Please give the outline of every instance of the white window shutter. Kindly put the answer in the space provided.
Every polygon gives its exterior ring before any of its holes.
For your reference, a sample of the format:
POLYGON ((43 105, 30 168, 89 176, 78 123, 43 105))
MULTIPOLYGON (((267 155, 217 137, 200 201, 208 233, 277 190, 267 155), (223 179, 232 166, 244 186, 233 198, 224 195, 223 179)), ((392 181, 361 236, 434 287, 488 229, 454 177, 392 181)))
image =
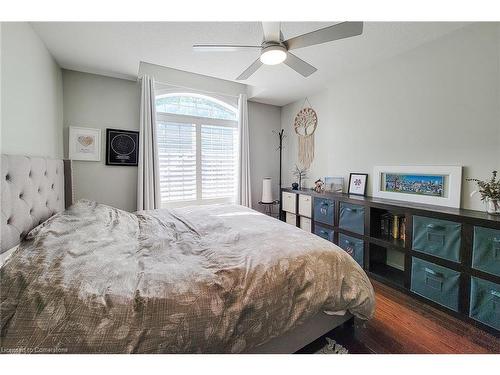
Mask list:
POLYGON ((161 202, 191 201, 196 200, 197 189, 196 172, 196 126, 192 124, 165 122, 158 122, 158 148, 159 158, 161 202))
POLYGON ((237 129, 232 127, 209 125, 201 125, 201 174, 202 200, 226 198, 231 202, 235 201, 237 185, 237 158, 238 148, 237 129))

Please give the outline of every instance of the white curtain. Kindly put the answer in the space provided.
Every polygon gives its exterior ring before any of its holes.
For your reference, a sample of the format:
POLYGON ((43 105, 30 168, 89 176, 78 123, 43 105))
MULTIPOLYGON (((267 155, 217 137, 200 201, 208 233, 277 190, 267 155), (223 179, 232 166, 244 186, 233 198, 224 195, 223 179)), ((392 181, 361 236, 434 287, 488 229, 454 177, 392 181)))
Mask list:
POLYGON ((160 208, 159 167, 156 120, 154 79, 146 75, 142 76, 141 93, 140 116, 139 152, 138 171, 137 210, 147 210, 160 208))
POLYGON ((244 206, 252 207, 251 196, 250 160, 249 143, 248 112, 247 98, 246 95, 240 94, 238 101, 238 109, 239 115, 238 119, 239 123, 239 168, 238 203, 244 206))

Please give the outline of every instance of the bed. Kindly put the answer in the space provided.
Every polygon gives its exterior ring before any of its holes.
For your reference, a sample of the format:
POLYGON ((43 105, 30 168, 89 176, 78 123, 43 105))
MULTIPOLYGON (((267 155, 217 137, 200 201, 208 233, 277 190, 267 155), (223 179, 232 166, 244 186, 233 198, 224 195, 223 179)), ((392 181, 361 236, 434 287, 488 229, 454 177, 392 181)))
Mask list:
POLYGON ((70 164, 59 160, 2 155, 2 253, 15 249, 0 270, 1 301, 1 347, 4 352, 94 353, 292 353, 337 326, 357 316, 363 319, 371 318, 374 311, 374 292, 366 274, 348 254, 328 241, 245 207, 234 205, 199 206, 172 210, 158 210, 130 213, 92 201, 82 200, 72 204, 70 164))

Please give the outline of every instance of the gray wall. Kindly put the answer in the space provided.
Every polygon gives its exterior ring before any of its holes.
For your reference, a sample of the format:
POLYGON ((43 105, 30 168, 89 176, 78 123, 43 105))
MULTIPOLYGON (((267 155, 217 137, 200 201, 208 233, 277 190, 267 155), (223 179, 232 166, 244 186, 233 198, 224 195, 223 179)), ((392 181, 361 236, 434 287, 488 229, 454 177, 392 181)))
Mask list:
MULTIPOLYGON (((492 170, 500 168, 500 86, 499 29, 497 24, 482 23, 472 25, 408 52, 390 59, 359 73, 331 83, 326 90, 309 97, 309 101, 317 111, 319 122, 315 137, 315 159, 310 168, 308 186, 318 177, 341 175, 348 181, 349 172, 373 173, 373 167, 377 165, 464 165, 464 177, 488 178, 492 170)), ((297 160, 297 140, 293 128, 293 120, 303 101, 283 106, 281 121, 288 134, 286 149, 286 180, 289 185, 293 181, 291 171, 297 160)), ((484 208, 478 197, 469 198, 474 185, 463 180, 462 187, 462 207, 480 210, 484 208)), ((370 181, 367 194, 372 194, 370 181)))
POLYGON ((262 195, 262 179, 265 177, 272 177, 274 192, 274 198, 278 200, 279 194, 278 190, 279 170, 279 152, 277 151, 278 141, 277 137, 272 131, 279 131, 280 127, 280 119, 281 111, 280 107, 253 102, 248 102, 249 122, 250 149, 252 192, 252 202, 253 208, 260 211, 264 211, 264 208, 258 204, 262 195))
MULTIPOLYGON (((113 128, 139 130, 140 85, 136 82, 79 72, 63 70, 65 145, 65 155, 67 155, 67 135, 69 126, 78 126, 102 129, 101 137, 102 145, 100 162, 73 161, 74 182, 76 199, 84 198, 94 200, 130 211, 136 210, 137 167, 105 166, 105 128, 113 128)), ((262 177, 273 177, 276 187, 277 197, 277 179, 278 155, 276 151, 276 141, 271 131, 280 127, 280 107, 249 102, 249 122, 252 169, 252 194, 255 207, 259 208, 257 202, 260 201, 262 177)))
POLYGON ((112 128, 135 130, 139 130, 140 87, 137 82, 72 71, 63 70, 64 108, 64 131, 65 156, 67 156, 68 126, 77 126, 101 129, 101 161, 97 162, 87 161, 73 161, 73 167, 74 189, 75 199, 90 199, 122 209, 132 211, 136 210, 137 184, 137 167, 105 166, 105 128, 112 128))
POLYGON ((61 70, 46 48, 44 44, 28 23, 4 23, 2 24, 1 43, 1 123, 1 143, 2 153, 31 155, 59 158, 63 156, 62 74, 61 70))

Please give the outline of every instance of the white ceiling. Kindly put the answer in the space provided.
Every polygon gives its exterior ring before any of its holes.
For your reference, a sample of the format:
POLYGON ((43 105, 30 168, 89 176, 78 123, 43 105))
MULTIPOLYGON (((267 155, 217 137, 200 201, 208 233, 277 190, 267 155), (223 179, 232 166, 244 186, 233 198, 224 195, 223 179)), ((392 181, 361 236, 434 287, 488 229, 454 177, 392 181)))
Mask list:
MULTIPOLYGON (((232 81, 259 56, 259 51, 221 52, 193 52, 192 45, 196 43, 211 43, 260 44, 262 40, 262 28, 260 22, 111 22, 97 23, 43 22, 31 23, 59 64, 63 68, 132 79, 137 77, 139 62, 142 61, 232 81)), ((363 35, 292 51, 298 56, 316 67, 318 71, 306 79, 284 65, 262 67, 244 83, 251 86, 252 100, 282 106, 324 88, 326 83, 338 77, 367 67, 442 36, 466 25, 466 23, 372 22, 364 23, 363 35)), ((284 22, 281 27, 285 39, 336 23, 296 22, 284 22)))

